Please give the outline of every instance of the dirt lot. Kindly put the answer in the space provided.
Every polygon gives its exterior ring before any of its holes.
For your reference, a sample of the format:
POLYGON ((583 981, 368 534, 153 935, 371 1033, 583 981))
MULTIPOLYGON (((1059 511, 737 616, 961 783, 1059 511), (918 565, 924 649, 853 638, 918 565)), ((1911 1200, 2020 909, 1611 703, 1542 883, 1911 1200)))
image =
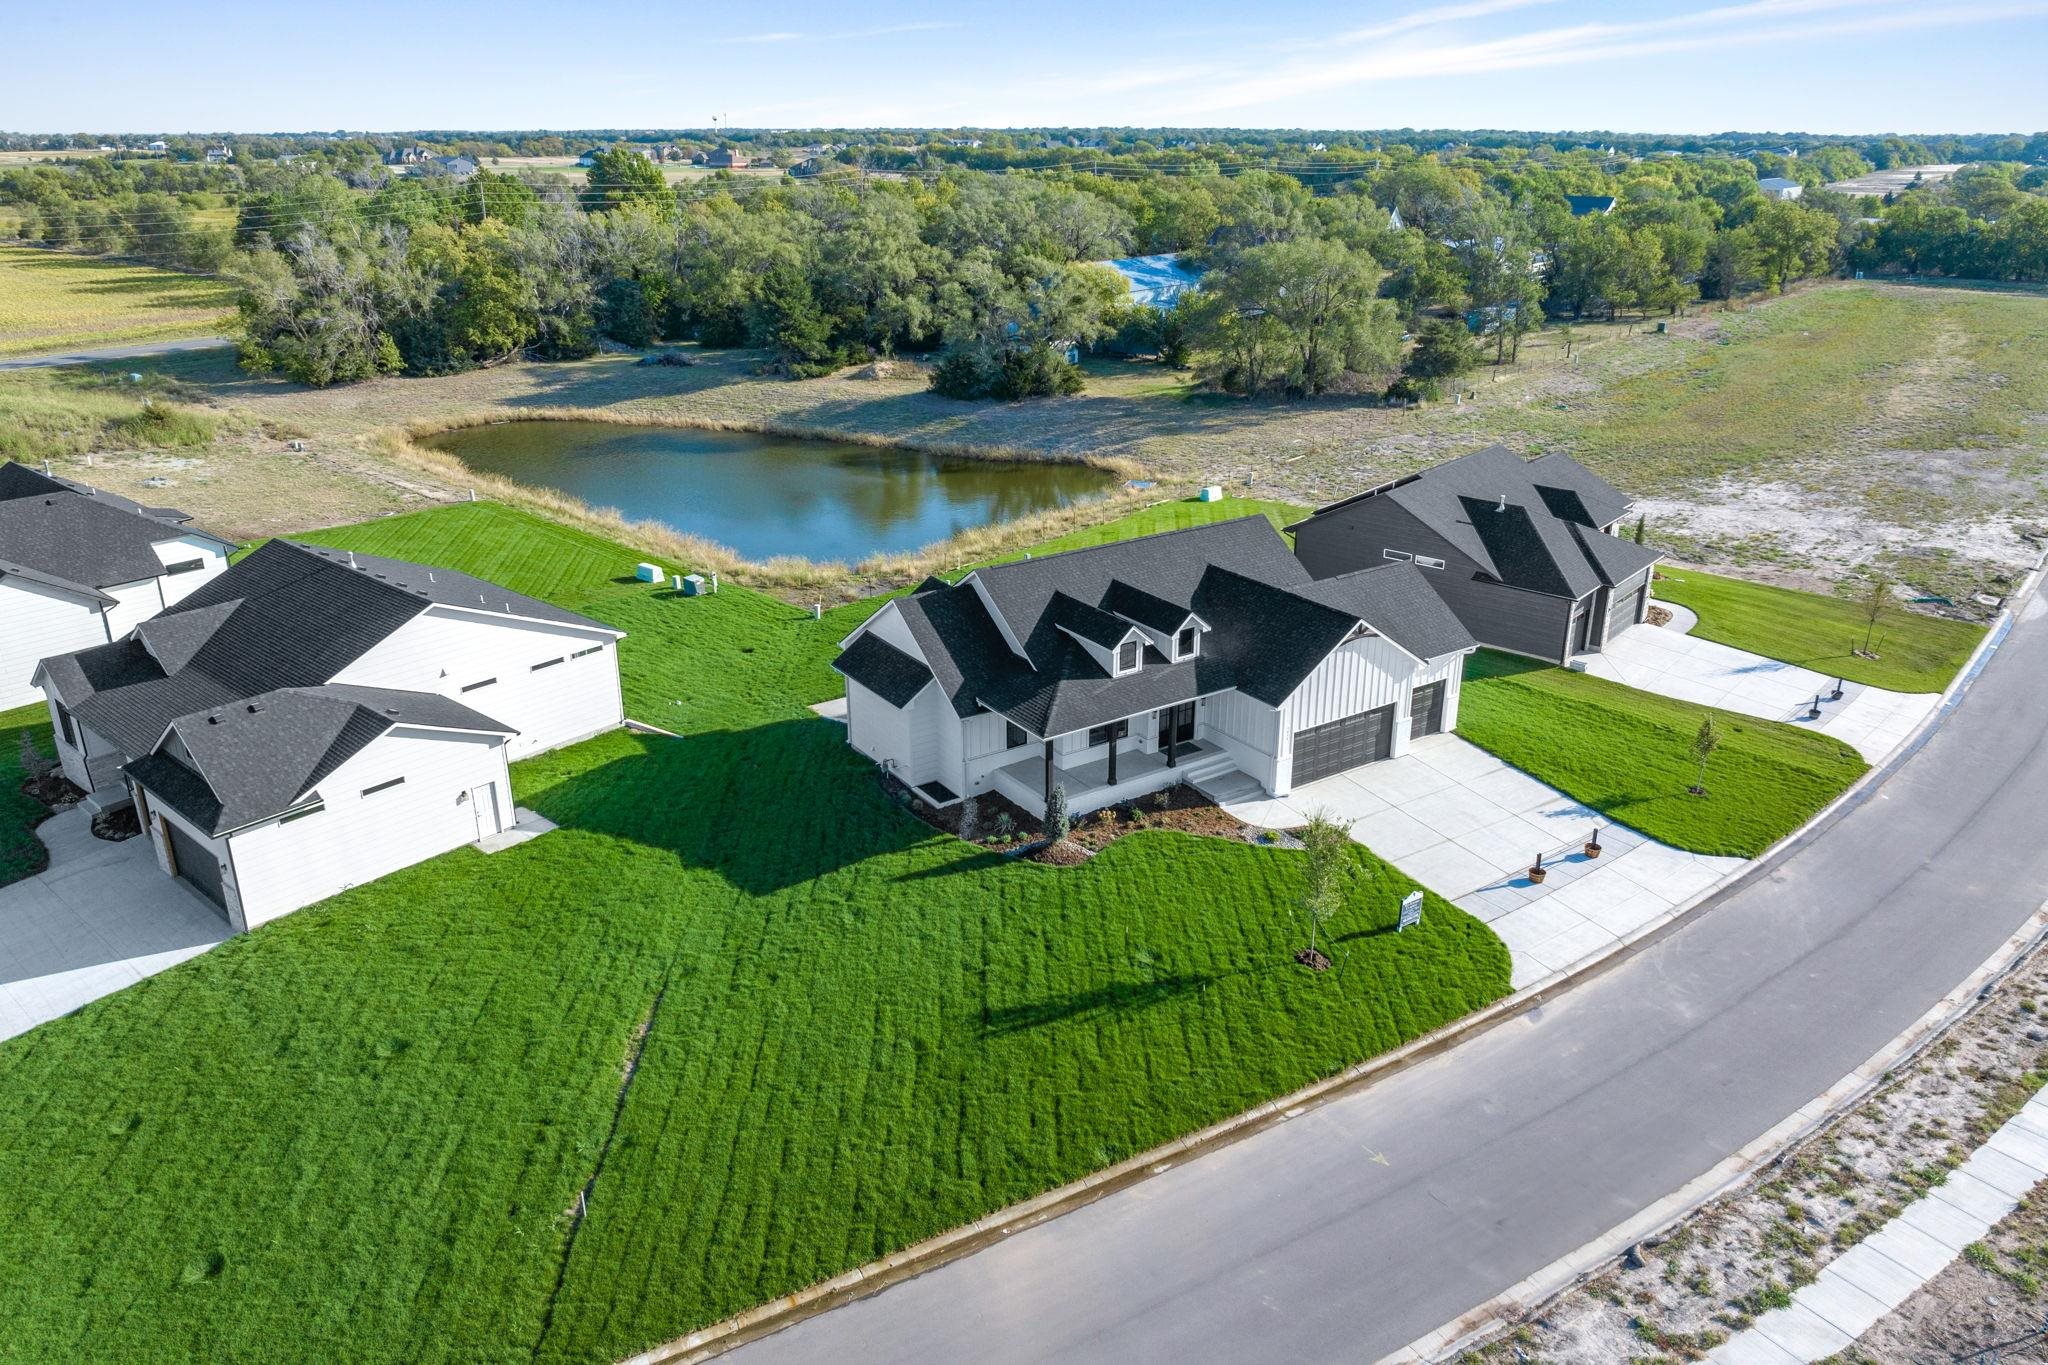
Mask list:
MULTIPOLYGON (((951 402, 928 393, 919 374, 795 381, 759 375, 752 353, 706 352, 696 367, 638 367, 628 355, 564 364, 513 364, 449 378, 383 380, 319 392, 237 373, 223 356, 166 359, 159 367, 241 421, 180 476, 176 500, 223 529, 243 535, 331 523, 428 498, 464 495, 458 475, 393 458, 390 437, 408 426, 568 409, 1039 456, 1112 456, 1141 463, 1170 495, 1212 481, 1240 493, 1308 502, 1331 498, 1497 440, 1526 453, 1563 449, 1641 497, 1654 539, 1689 561, 1807 585, 1878 563, 1931 590, 1964 594, 2034 555, 2025 533, 2048 521, 2048 296, 2011 292, 1836 282, 1775 300, 1649 326, 1580 326, 1570 361, 1554 329, 1526 342, 1520 365, 1471 376, 1465 399, 1400 410, 1363 399, 1253 405, 1195 392, 1185 378, 1150 365, 1091 360, 1088 390, 1077 397, 1008 404, 951 402), (302 435, 306 454, 288 457, 266 431, 302 435), (254 467, 287 475, 259 479, 254 497, 243 474, 254 467)), ((126 492, 155 469, 147 455, 106 455, 95 477, 126 492)))
MULTIPOLYGON (((1558 1300, 1535 1319, 1467 1358, 1473 1362, 1547 1362, 1604 1365, 1646 1360, 1695 1360, 1814 1278, 1822 1267, 1925 1195, 2048 1080, 2048 954, 2038 952, 1975 1010, 1857 1108, 1798 1146, 1733 1194, 1701 1210, 1660 1241, 1641 1246, 1638 1266, 1616 1268, 1558 1300)), ((1983 1266, 1961 1261, 1872 1330, 1860 1347, 1869 1362, 1942 1361, 2040 1325, 2048 1305, 2034 1276, 2048 1268, 2048 1213, 2038 1204, 2015 1215, 1993 1235, 2000 1251, 1983 1266)), ((2008 1353, 2007 1360, 2044 1358, 2008 1353)))

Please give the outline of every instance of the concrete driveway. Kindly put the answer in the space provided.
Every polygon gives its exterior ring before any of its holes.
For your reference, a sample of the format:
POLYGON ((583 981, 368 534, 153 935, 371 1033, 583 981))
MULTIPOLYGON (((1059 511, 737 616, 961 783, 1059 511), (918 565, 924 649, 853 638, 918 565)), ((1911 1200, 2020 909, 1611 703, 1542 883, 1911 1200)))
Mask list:
POLYGON ((1600 814, 1451 733, 1416 740, 1408 754, 1309 783, 1283 799, 1261 798, 1248 777, 1244 800, 1210 787, 1225 810, 1248 823, 1268 827, 1298 826, 1319 810, 1350 824, 1352 837, 1416 881, 1488 923, 1511 950, 1516 989, 1616 946, 1622 939, 1741 866, 1744 860, 1695 854, 1663 845, 1600 814), (1581 846, 1598 829, 1603 856, 1586 859, 1581 846), (1531 883, 1527 871, 1540 854, 1548 870, 1543 884, 1531 883))
POLYGON ((0 1039, 10 1038, 198 954, 231 936, 228 922, 208 901, 158 870, 146 837, 111 843, 92 836, 87 813, 75 809, 48 819, 36 832, 51 851, 51 866, 44 873, 0 888, 0 1039))
POLYGON ((1901 693, 1845 682, 1841 700, 1827 700, 1837 681, 1834 676, 1695 637, 1689 633, 1698 620, 1693 611, 1670 603, 1659 603, 1674 615, 1666 626, 1638 625, 1611 639, 1602 652, 1578 657, 1586 672, 1647 691, 1759 717, 1817 729, 1855 747, 1869 762, 1877 763, 1905 741, 1939 702, 1939 693, 1901 693), (1821 719, 1808 719, 1814 697, 1822 697, 1821 719))

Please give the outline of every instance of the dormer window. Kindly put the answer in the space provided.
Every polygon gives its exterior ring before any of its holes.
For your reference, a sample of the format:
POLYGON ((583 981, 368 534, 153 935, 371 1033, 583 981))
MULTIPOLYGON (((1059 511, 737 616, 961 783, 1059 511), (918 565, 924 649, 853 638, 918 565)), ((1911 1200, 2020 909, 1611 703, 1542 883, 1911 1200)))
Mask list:
POLYGON ((1121 674, 1136 671, 1140 666, 1142 644, 1139 640, 1127 639, 1119 645, 1117 673, 1121 674))
POLYGON ((1198 653, 1200 632, 1196 626, 1190 624, 1182 627, 1176 638, 1175 651, 1175 659, 1185 659, 1193 657, 1198 653))

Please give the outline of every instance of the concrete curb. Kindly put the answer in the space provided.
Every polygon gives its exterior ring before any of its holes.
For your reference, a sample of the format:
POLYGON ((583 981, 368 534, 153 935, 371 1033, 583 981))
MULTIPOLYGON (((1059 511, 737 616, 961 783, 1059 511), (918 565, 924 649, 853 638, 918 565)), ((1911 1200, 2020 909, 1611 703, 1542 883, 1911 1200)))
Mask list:
MULTIPOLYGON (((836 1276, 627 1358, 620 1365, 664 1365, 703 1361, 941 1266, 1325 1104, 1429 1058, 1586 982, 1671 934, 1716 899, 1768 870, 1854 806, 1924 744, 2010 630, 2015 611, 2031 594, 2040 576, 2038 565, 1973 655, 1913 736, 1816 816, 1749 863, 1637 931, 1601 956, 1574 964, 1417 1039, 1317 1082, 1070 1183, 836 1276)), ((1526 1313, 1519 1291, 1598 1249, 1593 1265, 1610 1258, 1649 1233, 1645 1229, 1608 1251, 1609 1234, 1516 1286, 1503 1297, 1467 1315, 1417 1341, 1465 1341, 1498 1329, 1504 1312, 1526 1313)), ((1761 1147, 1789 1123, 1803 1131, 1809 1106, 1728 1161, 1743 1161, 1742 1171, 1764 1158, 1761 1147)), ((1576 1269, 1540 1297, 1562 1293, 1583 1270, 1576 1269)), ((1659 1215, 1667 1223, 1712 1195, 1709 1190, 1678 1212, 1659 1215)), ((1413 1345, 1387 1359, 1420 1360, 1413 1345)), ((1632 1228, 1652 1210, 1623 1226, 1632 1228)), ((1787 1138, 1768 1147, 1774 1153, 1787 1138)))

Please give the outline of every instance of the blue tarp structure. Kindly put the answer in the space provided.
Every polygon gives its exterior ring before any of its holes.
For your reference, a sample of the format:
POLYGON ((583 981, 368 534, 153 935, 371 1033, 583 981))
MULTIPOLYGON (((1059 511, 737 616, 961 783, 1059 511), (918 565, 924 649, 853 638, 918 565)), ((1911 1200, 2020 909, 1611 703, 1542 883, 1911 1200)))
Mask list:
POLYGON ((1179 263, 1178 252, 1100 262, 1124 277, 1130 289, 1133 303, 1164 309, 1176 306, 1182 294, 1199 289, 1199 275, 1179 263))

